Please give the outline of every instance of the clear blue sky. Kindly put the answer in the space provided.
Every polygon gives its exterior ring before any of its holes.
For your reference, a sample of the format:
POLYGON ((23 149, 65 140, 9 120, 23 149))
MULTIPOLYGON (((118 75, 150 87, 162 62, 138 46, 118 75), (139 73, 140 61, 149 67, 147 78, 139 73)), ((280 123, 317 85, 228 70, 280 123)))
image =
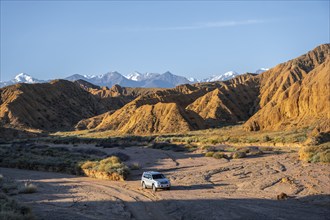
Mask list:
POLYGON ((164 72, 168 70, 175 74, 191 77, 204 78, 210 75, 234 70, 240 73, 256 70, 261 67, 270 67, 298 56, 321 44, 329 42, 329 1, 296 1, 284 2, 272 1, 268 2, 256 1, 204 1, 182 2, 172 1, 168 2, 130 1, 126 2, 114 1, 48 1, 44 2, 34 1, 1 1, 1 81, 12 79, 19 72, 25 72, 39 79, 49 79, 64 77, 73 74, 98 74, 115 71, 125 74, 135 71, 144 72, 164 72))

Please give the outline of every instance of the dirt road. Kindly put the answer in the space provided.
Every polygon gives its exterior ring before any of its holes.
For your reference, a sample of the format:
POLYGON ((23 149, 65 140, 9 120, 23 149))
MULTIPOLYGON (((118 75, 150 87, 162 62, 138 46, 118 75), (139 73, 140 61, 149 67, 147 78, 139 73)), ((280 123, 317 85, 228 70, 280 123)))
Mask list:
POLYGON ((295 153, 271 154, 253 158, 247 158, 228 161, 224 159, 207 158, 195 153, 184 153, 132 147, 124 149, 105 149, 108 153, 120 151, 131 156, 130 163, 140 163, 142 170, 133 171, 128 181, 122 182, 107 181, 56 173, 0 168, 0 174, 21 181, 30 180, 38 186, 38 192, 33 194, 19 194, 14 196, 17 200, 28 204, 39 219, 55 220, 74 219, 330 219, 330 166, 325 164, 308 164, 300 162, 295 153), (171 180, 173 186, 171 190, 158 191, 154 193, 149 189, 141 189, 139 179, 143 170, 159 170, 165 173, 171 180), (276 196, 282 192, 287 194, 291 197, 286 200, 276 201, 276 196))

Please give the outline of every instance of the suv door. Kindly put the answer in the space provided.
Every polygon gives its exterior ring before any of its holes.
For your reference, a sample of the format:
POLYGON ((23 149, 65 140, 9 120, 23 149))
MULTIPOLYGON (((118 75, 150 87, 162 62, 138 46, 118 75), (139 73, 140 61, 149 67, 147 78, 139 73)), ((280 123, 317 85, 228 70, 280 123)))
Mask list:
POLYGON ((152 185, 151 179, 151 175, 149 174, 145 174, 145 176, 144 177, 146 178, 144 178, 145 184, 147 187, 151 187, 152 185))

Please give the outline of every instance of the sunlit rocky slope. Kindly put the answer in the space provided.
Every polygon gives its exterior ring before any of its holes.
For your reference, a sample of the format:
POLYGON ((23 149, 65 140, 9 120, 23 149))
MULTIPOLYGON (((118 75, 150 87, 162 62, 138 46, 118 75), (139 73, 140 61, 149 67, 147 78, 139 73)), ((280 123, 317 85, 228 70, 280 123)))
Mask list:
POLYGON ((179 132, 217 127, 230 123, 244 122, 245 129, 254 131, 288 129, 299 127, 313 126, 322 131, 329 131, 329 120, 330 105, 329 101, 330 43, 319 46, 306 54, 277 66, 259 75, 253 74, 245 74, 223 82, 213 82, 181 85, 171 89, 141 88, 132 88, 115 85, 110 88, 97 86, 82 80, 72 82, 60 80, 39 84, 19 84, 1 88, 0 117, 0 125, 4 128, 12 128, 21 130, 36 129, 47 131, 93 129, 97 131, 112 130, 122 133, 142 134, 179 132))

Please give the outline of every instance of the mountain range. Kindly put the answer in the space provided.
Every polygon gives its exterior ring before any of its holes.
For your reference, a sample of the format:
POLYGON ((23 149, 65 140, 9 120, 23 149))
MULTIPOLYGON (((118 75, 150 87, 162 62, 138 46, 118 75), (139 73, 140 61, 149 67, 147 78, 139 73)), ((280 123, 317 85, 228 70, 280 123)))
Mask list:
MULTIPOLYGON (((135 134, 139 135, 180 132, 218 127, 228 124, 243 123, 243 128, 250 131, 279 130, 277 131, 301 128, 313 129, 317 132, 330 133, 329 100, 330 44, 324 44, 296 58, 280 64, 260 74, 242 74, 226 81, 202 82, 191 84, 183 84, 170 89, 164 88, 148 88, 124 87, 117 84, 110 87, 95 85, 84 79, 72 78, 73 82, 68 80, 54 80, 50 82, 33 84, 21 83, 0 88, 0 128, 27 132, 33 130, 45 132, 77 130, 86 130, 94 132, 110 130, 118 134, 135 134)), ((165 73, 150 77, 158 80, 165 79, 172 83, 182 83, 171 78, 172 74, 165 73)), ((119 80, 129 80, 118 73, 112 73, 119 80)), ((107 76, 97 76, 94 80, 107 78, 107 76)), ((138 80, 138 73, 131 77, 138 80)), ((149 81, 157 84, 157 80, 149 81)))
MULTIPOLYGON (((156 88, 172 88, 178 85, 183 84, 189 84, 201 82, 205 82, 224 81, 233 78, 239 74, 235 71, 231 71, 221 74, 211 76, 202 80, 199 80, 192 78, 187 79, 187 78, 181 76, 175 75, 168 71, 162 74, 156 73, 140 73, 136 71, 132 73, 125 76, 117 72, 109 72, 104 74, 98 75, 85 75, 75 74, 65 78, 64 79, 71 81, 80 80, 84 80, 98 86, 105 86, 110 87, 116 84, 126 87, 133 87, 156 88)), ((0 82, 0 88, 2 87, 19 83, 37 83, 50 82, 50 80, 39 80, 25 73, 20 73, 12 80, 4 82, 0 82)), ((262 72, 268 70, 264 68, 259 69, 255 72, 259 74, 262 72)))

